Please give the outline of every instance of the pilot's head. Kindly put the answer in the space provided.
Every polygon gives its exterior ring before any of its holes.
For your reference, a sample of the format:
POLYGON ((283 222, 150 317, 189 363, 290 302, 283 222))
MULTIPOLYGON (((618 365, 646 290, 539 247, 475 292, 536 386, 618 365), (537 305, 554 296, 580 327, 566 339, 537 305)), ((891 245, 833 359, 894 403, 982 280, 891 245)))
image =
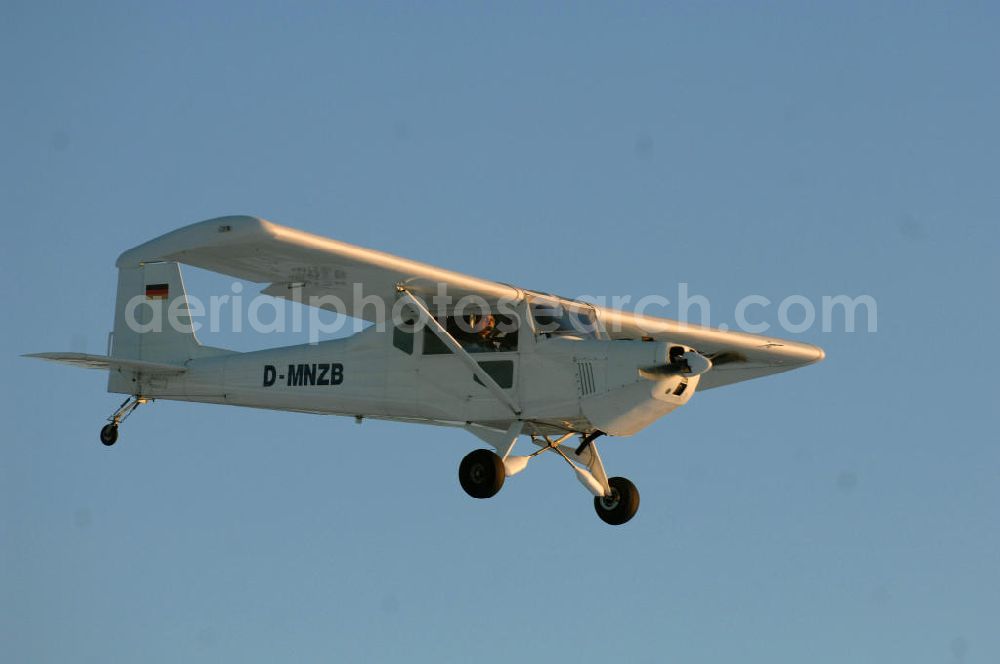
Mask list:
POLYGON ((475 314, 470 317, 470 322, 473 333, 482 336, 486 336, 492 331, 495 326, 495 321, 494 316, 490 313, 484 314, 475 314))

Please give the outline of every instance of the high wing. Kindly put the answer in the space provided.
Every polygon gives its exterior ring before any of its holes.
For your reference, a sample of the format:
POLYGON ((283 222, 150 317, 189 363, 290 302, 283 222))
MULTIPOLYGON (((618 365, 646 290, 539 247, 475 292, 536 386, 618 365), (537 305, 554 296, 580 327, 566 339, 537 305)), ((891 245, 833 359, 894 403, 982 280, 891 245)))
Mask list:
MULTIPOLYGON (((382 298, 393 303, 400 283, 410 291, 430 298, 437 292, 439 283, 445 284, 449 295, 456 299, 466 295, 476 295, 492 302, 505 298, 518 300, 526 291, 501 283, 474 277, 301 231, 250 216, 231 216, 208 220, 170 232, 122 254, 116 263, 119 268, 137 266, 145 262, 174 261, 266 285, 263 294, 306 302, 312 297, 334 296, 352 316, 372 321, 377 320, 377 308, 361 308, 357 296, 382 298), (363 293, 356 292, 355 284, 363 284, 363 293)), ((642 316, 610 308, 593 307, 602 327, 611 339, 652 339, 691 346, 713 361, 713 368, 700 378, 699 391, 785 371, 823 360, 824 352, 816 346, 750 334, 725 331, 649 316, 642 316)), ((320 304, 323 308, 337 309, 333 304, 320 304)))
MULTIPOLYGON (((381 297, 390 304, 395 298, 397 284, 405 283, 408 289, 421 295, 434 296, 438 283, 447 284, 448 292, 455 298, 475 294, 491 302, 503 298, 517 299, 518 289, 492 281, 477 278, 374 250, 319 236, 250 216, 231 216, 213 219, 187 226, 154 239, 122 254, 117 261, 117 267, 135 267, 144 262, 163 260, 175 261, 257 283, 269 283, 262 293, 278 297, 308 302, 310 297, 334 296, 343 302, 348 312, 370 321, 376 320, 374 309, 362 307, 355 300, 355 284, 364 284, 363 295, 381 297)), ((337 309, 331 304, 321 308, 337 309)))
POLYGON ((140 373, 148 375, 176 375, 184 373, 187 369, 183 366, 130 359, 124 359, 105 356, 71 352, 48 352, 28 354, 23 356, 73 365, 78 367, 140 373))

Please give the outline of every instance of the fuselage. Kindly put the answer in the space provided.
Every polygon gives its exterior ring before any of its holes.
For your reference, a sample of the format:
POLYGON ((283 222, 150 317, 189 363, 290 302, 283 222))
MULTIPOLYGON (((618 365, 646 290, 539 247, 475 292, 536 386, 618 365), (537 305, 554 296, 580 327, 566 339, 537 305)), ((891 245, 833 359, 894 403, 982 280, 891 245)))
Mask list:
MULTIPOLYGON (((400 331, 372 326, 353 336, 321 342, 189 360, 185 374, 155 378, 138 387, 145 397, 226 404, 269 409, 365 417, 463 423, 498 423, 512 420, 512 411, 478 380, 455 353, 431 352, 428 330, 401 336, 400 331)), ((631 433, 686 402, 694 391, 698 378, 642 379, 637 370, 666 361, 668 343, 522 334, 516 350, 474 354, 475 359, 520 408, 518 417, 564 431, 614 430, 631 433)))

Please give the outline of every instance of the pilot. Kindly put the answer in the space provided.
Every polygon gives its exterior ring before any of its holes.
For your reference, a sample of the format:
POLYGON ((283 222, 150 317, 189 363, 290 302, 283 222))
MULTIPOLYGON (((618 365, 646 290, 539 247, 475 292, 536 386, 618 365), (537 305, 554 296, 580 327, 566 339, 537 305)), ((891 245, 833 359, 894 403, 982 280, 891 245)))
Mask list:
POLYGON ((490 313, 486 313, 485 315, 471 316, 472 330, 476 344, 482 348, 491 350, 495 350, 499 346, 499 341, 496 337, 497 328, 494 316, 490 313))

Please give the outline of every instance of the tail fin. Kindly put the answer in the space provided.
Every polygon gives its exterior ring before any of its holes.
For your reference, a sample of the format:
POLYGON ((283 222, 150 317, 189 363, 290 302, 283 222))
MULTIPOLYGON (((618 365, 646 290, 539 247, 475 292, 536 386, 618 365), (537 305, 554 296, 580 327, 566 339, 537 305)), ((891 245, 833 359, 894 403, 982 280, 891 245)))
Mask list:
POLYGON ((116 358, 180 365, 190 359, 219 355, 229 351, 203 346, 196 337, 189 310, 189 304, 178 264, 174 262, 152 262, 133 267, 119 267, 119 275, 114 327, 109 356, 116 358))

